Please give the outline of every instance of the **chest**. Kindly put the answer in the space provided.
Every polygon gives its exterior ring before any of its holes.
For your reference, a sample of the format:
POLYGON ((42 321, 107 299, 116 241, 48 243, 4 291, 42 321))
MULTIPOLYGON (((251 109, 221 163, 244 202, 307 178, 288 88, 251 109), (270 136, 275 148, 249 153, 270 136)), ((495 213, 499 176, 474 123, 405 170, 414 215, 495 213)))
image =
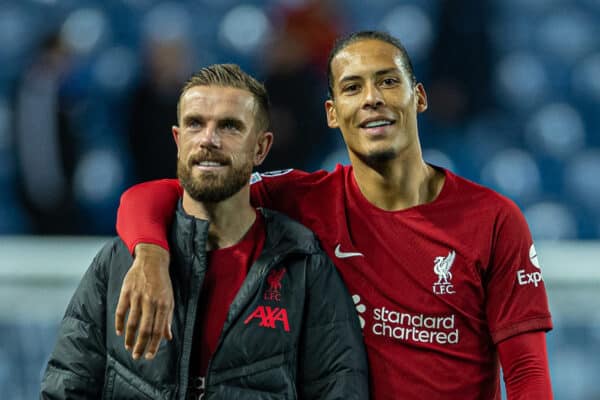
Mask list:
POLYGON ((328 227, 317 232, 327 252, 334 262, 352 294, 369 310, 384 309, 418 315, 422 313, 434 316, 445 316, 462 314, 484 319, 486 268, 489 263, 488 254, 490 243, 489 235, 482 229, 460 226, 452 221, 411 215, 393 214, 371 215, 347 207, 329 224, 322 224, 328 227))

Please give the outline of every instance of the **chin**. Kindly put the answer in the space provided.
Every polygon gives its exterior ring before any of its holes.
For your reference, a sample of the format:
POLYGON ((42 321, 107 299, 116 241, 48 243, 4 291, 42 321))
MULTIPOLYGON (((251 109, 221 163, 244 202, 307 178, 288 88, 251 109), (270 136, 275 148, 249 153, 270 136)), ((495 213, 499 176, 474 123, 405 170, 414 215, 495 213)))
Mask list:
POLYGON ((388 162, 398 157, 398 152, 389 147, 385 147, 387 148, 373 149, 359 151, 351 150, 350 148, 350 153, 365 163, 373 166, 388 162))
POLYGON ((367 143, 362 149, 361 153, 365 158, 374 159, 388 160, 393 158, 397 156, 398 152, 397 145, 391 141, 387 140, 383 141, 367 143))
POLYGON ((397 153, 392 149, 383 149, 369 152, 363 157, 368 164, 378 164, 390 161, 397 157, 397 153))
POLYGON ((191 176, 192 179, 198 182, 203 182, 208 185, 212 183, 213 182, 218 181, 223 179, 222 175, 216 172, 202 171, 193 171, 192 175, 191 176))

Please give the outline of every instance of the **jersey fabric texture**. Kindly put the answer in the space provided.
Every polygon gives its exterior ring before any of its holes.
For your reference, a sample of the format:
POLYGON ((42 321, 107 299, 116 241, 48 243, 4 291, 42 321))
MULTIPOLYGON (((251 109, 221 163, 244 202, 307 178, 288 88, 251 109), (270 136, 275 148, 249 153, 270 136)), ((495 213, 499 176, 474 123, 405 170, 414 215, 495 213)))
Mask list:
POLYGON ((546 293, 532 239, 522 213, 513 202, 491 190, 444 170, 445 183, 438 197, 432 202, 400 211, 386 211, 373 206, 362 194, 356 183, 351 166, 338 166, 334 172, 306 173, 294 170, 253 176, 252 197, 254 204, 276 209, 298 220, 313 230, 334 262, 353 296, 363 330, 369 361, 372 399, 500 399, 498 359, 494 344, 519 333, 552 329, 546 293))
POLYGON ((198 317, 196 321, 195 335, 192 347, 191 375, 200 378, 200 382, 204 381, 209 361, 215 350, 231 304, 243 283, 250 268, 258 258, 263 248, 265 237, 264 221, 261 213, 256 210, 256 219, 241 241, 230 247, 215 249, 207 253, 207 268, 198 306, 198 317))
MULTIPOLYGON (((230 307, 214 354, 210 361, 206 378, 204 399, 365 399, 368 395, 366 360, 361 332, 352 301, 336 270, 321 249, 314 235, 303 226, 276 212, 262 210, 266 228, 265 244, 259 258, 252 266, 230 307)), ((189 216, 178 210, 173 224, 171 239, 172 256, 170 268, 175 304, 173 323, 173 340, 161 344, 154 360, 133 360, 124 347, 123 338, 116 336, 114 324, 116 308, 122 281, 133 260, 124 243, 117 238, 102 249, 84 276, 69 305, 60 327, 57 343, 48 363, 42 383, 41 399, 187 399, 190 387, 190 364, 195 321, 198 317, 198 303, 206 271, 206 244, 209 223, 189 216)))

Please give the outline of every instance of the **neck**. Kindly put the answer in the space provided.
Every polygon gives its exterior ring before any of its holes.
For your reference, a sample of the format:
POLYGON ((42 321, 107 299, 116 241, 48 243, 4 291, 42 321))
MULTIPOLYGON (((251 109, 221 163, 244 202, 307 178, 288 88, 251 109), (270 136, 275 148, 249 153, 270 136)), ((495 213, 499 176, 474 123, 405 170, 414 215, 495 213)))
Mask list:
POLYGON ((186 213, 197 218, 210 221, 208 234, 207 249, 208 251, 232 246, 240 241, 253 224, 256 218, 256 211, 251 205, 249 199, 249 187, 245 186, 239 192, 227 199, 216 203, 199 202, 190 197, 188 193, 184 191, 182 203, 184 209, 186 213))
POLYGON ((357 184, 361 192, 370 203, 377 207, 387 211, 397 211, 431 202, 440 194, 444 181, 444 174, 425 163, 419 149, 386 161, 379 163, 368 163, 354 154, 350 155, 357 184))

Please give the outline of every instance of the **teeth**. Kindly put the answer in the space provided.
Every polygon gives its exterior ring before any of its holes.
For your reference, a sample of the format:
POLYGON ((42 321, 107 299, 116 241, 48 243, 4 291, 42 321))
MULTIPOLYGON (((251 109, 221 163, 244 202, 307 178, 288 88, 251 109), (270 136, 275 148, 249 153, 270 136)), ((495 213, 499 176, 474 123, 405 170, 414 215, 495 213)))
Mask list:
POLYGON ((216 167, 221 166, 221 164, 217 162, 209 161, 203 161, 197 164, 201 166, 212 167, 216 167))
POLYGON ((378 121, 373 121, 369 122, 366 124, 365 125, 366 128, 370 128, 389 125, 392 123, 390 121, 380 120, 378 121))

